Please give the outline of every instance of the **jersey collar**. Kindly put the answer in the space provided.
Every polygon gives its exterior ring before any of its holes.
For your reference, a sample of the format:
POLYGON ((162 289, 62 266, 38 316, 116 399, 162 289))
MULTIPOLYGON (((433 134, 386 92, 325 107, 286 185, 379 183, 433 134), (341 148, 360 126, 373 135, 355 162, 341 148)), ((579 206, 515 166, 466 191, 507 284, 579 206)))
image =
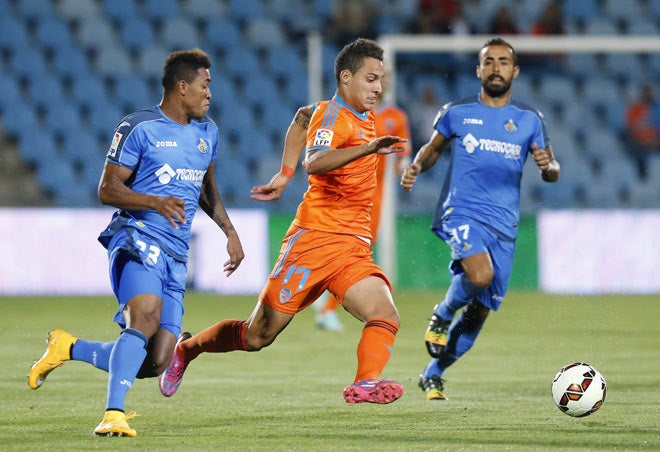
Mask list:
POLYGON ((512 99, 510 95, 509 98, 506 104, 499 107, 496 107, 490 106, 482 102, 481 96, 481 92, 480 91, 478 95, 477 93, 477 102, 481 105, 488 108, 500 108, 508 106, 511 104, 511 101, 512 99))
POLYGON ((349 110, 354 114, 363 120, 367 120, 369 112, 370 111, 367 111, 363 113, 358 112, 347 105, 345 101, 341 98, 339 94, 336 92, 332 99, 340 104, 349 110))
POLYGON ((161 108, 160 105, 155 105, 155 107, 156 111, 160 114, 162 118, 171 123, 183 127, 188 126, 195 120, 191 120, 188 124, 182 124, 174 120, 165 114, 161 108))

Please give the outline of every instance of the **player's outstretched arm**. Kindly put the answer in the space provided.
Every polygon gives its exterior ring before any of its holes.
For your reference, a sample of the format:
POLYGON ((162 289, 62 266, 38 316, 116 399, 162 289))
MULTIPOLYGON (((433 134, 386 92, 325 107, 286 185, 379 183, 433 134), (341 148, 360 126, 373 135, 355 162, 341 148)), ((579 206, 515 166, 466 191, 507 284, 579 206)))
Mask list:
POLYGON ((348 148, 342 148, 342 152, 336 152, 332 149, 326 150, 318 150, 307 153, 304 166, 309 174, 322 174, 340 168, 353 161, 364 156, 375 153, 384 155, 394 153, 402 152, 406 149, 400 144, 407 143, 406 139, 396 136, 387 135, 379 137, 367 143, 361 145, 348 148))
POLYGON ((260 201, 266 202, 275 200, 280 198, 289 181, 293 175, 300 159, 301 153, 305 147, 306 141, 307 131, 313 110, 311 104, 298 109, 286 133, 280 172, 276 173, 267 184, 263 185, 254 186, 251 191, 251 198, 260 201))
POLYGON ((559 163, 555 158, 551 147, 549 146, 544 150, 539 148, 537 143, 533 143, 532 148, 532 154, 535 161, 540 170, 542 179, 546 182, 555 182, 559 179, 560 173, 560 167, 559 163))
POLYGON ((375 149, 375 153, 379 154, 384 155, 395 153, 402 153, 406 151, 406 147, 404 146, 409 140, 398 136, 386 135, 378 138, 370 142, 368 146, 375 149))
POLYGON ((236 230, 231 222, 223 203, 214 178, 214 163, 212 162, 209 167, 205 176, 203 182, 199 203, 200 208, 223 230, 227 238, 227 251, 230 258, 223 265, 223 270, 228 277, 238 268, 245 256, 240 239, 236 230))
POLYGON ((174 228, 178 230, 178 223, 186 224, 185 211, 185 205, 184 201, 178 198, 170 196, 158 196, 135 192, 129 187, 125 183, 132 174, 132 170, 126 167, 106 162, 98 187, 98 196, 101 203, 105 205, 111 205, 119 209, 136 210, 143 210, 152 209, 167 218, 174 228))
POLYGON ((449 143, 448 139, 435 130, 428 142, 421 146, 413 161, 402 173, 400 185, 404 191, 411 191, 416 181, 419 174, 427 170, 433 166, 443 151, 449 143))

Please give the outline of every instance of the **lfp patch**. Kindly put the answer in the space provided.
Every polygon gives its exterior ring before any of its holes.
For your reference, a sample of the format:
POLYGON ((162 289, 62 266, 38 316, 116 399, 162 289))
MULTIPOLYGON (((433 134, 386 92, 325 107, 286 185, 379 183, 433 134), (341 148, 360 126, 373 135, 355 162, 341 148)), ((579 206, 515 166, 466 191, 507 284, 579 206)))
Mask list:
POLYGON ((334 131, 327 129, 317 129, 315 137, 314 146, 330 146, 333 137, 334 131))
POLYGON ((115 132, 112 142, 111 142, 109 155, 113 158, 116 154, 119 144, 120 143, 123 136, 120 132, 115 132))

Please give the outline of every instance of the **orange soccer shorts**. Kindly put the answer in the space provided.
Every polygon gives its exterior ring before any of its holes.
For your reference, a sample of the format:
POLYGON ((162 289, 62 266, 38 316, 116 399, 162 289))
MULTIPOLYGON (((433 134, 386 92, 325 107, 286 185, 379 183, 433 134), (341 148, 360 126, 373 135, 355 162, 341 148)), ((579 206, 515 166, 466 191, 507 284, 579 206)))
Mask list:
POLYGON ((262 303, 284 313, 293 314, 299 312, 311 304, 327 289, 342 303, 346 292, 352 285, 371 275, 379 277, 391 288, 389 281, 381 269, 375 264, 370 246, 367 242, 353 235, 333 233, 305 229, 292 225, 284 238, 279 257, 259 298, 262 303))

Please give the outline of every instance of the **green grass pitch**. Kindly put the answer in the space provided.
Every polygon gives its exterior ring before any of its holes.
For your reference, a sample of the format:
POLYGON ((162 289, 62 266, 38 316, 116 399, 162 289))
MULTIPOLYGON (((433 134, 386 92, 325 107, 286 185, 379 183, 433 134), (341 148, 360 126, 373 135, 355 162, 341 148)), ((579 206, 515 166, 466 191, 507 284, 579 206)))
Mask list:
MULTIPOLYGON (((138 438, 96 438, 91 435, 105 408, 106 374, 84 363, 70 362, 55 370, 41 389, 32 392, 25 383, 28 367, 44 352, 46 331, 59 326, 80 337, 113 341, 119 330, 110 320, 116 305, 113 297, 44 298, 2 298, 0 380, 0 450, 52 450, 73 451, 138 449, 152 451, 258 450, 355 451, 482 450, 660 450, 660 300, 656 297, 599 296, 595 297, 558 296, 529 292, 510 292, 500 311, 491 315, 474 348, 445 374, 448 402, 427 402, 417 386, 417 376, 429 360, 422 339, 432 307, 443 293, 401 291, 395 294, 402 321, 393 356, 382 376, 402 382, 407 390, 401 400, 389 405, 348 405, 342 400, 342 388, 353 380, 356 364, 355 350, 362 325, 344 312, 339 313, 346 328, 341 334, 316 330, 311 309, 300 314, 272 346, 258 353, 204 354, 191 364, 179 392, 170 399, 160 396, 155 379, 137 380, 127 399, 127 409, 140 414, 129 423, 138 431, 138 438), (586 361, 599 369, 608 382, 608 398, 601 410, 585 418, 575 419, 561 413, 552 402, 549 385, 560 367, 574 361, 586 361)), ((246 318, 253 309, 255 297, 233 297, 188 293, 184 326, 193 333, 222 318, 246 318)))

